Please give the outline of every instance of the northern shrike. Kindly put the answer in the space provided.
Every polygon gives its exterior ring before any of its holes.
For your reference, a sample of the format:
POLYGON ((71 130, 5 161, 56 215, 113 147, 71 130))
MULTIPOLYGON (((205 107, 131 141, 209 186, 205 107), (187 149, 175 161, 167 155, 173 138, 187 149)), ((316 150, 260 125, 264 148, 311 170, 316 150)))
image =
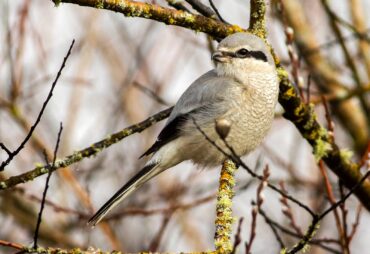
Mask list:
POLYGON ((278 80, 274 62, 269 50, 263 40, 256 36, 245 33, 237 33, 227 37, 219 43, 216 51, 211 57, 216 63, 216 68, 204 74, 192 83, 188 89, 184 92, 176 104, 166 124, 155 142, 142 156, 152 156, 146 165, 107 201, 89 221, 89 225, 96 225, 113 207, 146 182, 163 171, 176 165, 183 161, 190 160, 202 167, 209 167, 219 165, 228 158, 204 137, 205 135, 227 152, 225 142, 232 147, 238 156, 246 155, 257 147, 262 141, 270 127, 274 116, 274 111, 278 96, 278 80), (230 123, 230 130, 224 141, 215 130, 215 122, 221 119, 230 123), (199 132, 199 127, 204 133, 199 132))

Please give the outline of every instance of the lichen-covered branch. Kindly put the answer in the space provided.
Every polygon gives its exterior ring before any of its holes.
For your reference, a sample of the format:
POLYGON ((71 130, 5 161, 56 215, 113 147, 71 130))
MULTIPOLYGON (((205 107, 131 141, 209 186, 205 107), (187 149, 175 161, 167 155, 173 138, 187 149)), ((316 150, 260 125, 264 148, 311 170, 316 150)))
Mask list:
MULTIPOLYGON (((279 101, 285 110, 284 117, 294 123, 295 125, 302 135, 310 144, 313 148, 314 157, 318 160, 322 158, 332 171, 339 177, 346 187, 350 189, 358 183, 361 179, 362 175, 357 164, 352 162, 349 157, 347 152, 340 150, 334 142, 329 136, 327 130, 318 123, 312 106, 304 104, 289 80, 286 73, 283 69, 279 69, 280 80, 281 78, 279 101)), ((355 190, 355 194, 361 201, 366 208, 370 210, 370 181, 364 181, 363 185, 355 190)))
POLYGON ((126 0, 52 0, 56 5, 60 3, 71 3, 79 5, 109 10, 121 13, 127 17, 139 17, 158 21, 170 25, 180 26, 191 29, 198 32, 203 32, 208 34, 215 38, 223 38, 232 33, 244 31, 245 30, 236 25, 228 25, 215 19, 204 17, 206 16, 192 14, 181 10, 176 10, 159 6, 160 5, 139 2, 126 0))
MULTIPOLYGON (((319 40, 315 35, 315 31, 310 24, 309 19, 305 14, 304 9, 300 2, 295 0, 283 0, 285 17, 287 19, 289 26, 291 26, 295 32, 295 43, 310 71, 312 78, 320 90, 325 93, 341 95, 342 94, 347 94, 347 90, 341 78, 341 71, 333 67, 329 57, 318 50, 320 47, 319 40), (305 52, 315 52, 313 53, 305 54, 305 52)), ((333 112, 353 139, 357 150, 362 150, 367 146, 369 134, 366 118, 363 111, 355 100, 347 100, 343 101, 339 101, 331 102, 333 112)))
MULTIPOLYGON (((71 250, 56 248, 44 248, 40 247, 36 248, 30 247, 25 246, 18 243, 8 242, 9 241, 0 240, 0 246, 8 247, 10 249, 16 250, 20 251, 16 253, 25 253, 42 254, 46 254, 44 253, 51 254, 89 254, 93 253, 98 254, 108 254, 111 252, 104 252, 98 249, 96 249, 82 250, 78 248, 70 249, 71 250)), ((117 251, 113 251, 112 254, 120 254, 123 252, 117 251)))
POLYGON ((168 117, 173 108, 171 107, 156 114, 141 122, 128 127, 118 132, 113 134, 106 138, 98 142, 97 142, 86 148, 75 152, 73 154, 61 159, 56 160, 53 168, 51 164, 45 165, 41 165, 32 170, 22 174, 8 178, 9 179, 0 182, 0 190, 6 189, 14 186, 18 184, 27 182, 32 180, 37 177, 55 170, 61 168, 65 167, 80 161, 85 158, 93 156, 97 154, 106 148, 135 133, 140 132, 151 126, 156 123, 168 117))
POLYGON ((265 0, 251 0, 250 3, 250 18, 249 31, 257 35, 262 38, 266 39, 267 34, 266 29, 266 19, 265 15, 266 13, 266 9, 265 0))
POLYGON ((231 241, 232 225, 234 221, 232 214, 232 199, 234 195, 233 188, 235 184, 234 175, 237 168, 235 164, 230 160, 226 160, 223 165, 219 181, 219 188, 217 198, 215 227, 216 225, 215 238, 215 246, 217 253, 231 253, 233 248, 231 241))

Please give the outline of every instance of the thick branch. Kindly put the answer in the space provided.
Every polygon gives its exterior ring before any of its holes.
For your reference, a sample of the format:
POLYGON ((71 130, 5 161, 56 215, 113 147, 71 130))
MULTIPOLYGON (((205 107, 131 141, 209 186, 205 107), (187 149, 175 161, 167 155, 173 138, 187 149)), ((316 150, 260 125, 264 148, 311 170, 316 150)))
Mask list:
POLYGON ((232 199, 234 195, 233 187, 235 186, 234 174, 237 169, 235 163, 230 160, 226 160, 223 165, 219 181, 219 186, 217 198, 216 211, 216 217, 215 224, 216 228, 215 237, 215 245, 217 253, 230 253, 233 249, 231 241, 232 227, 234 220, 232 213, 232 199))
POLYGON ((261 37, 262 38, 266 39, 267 32, 266 31, 266 18, 265 20, 266 9, 265 0, 251 0, 250 5, 250 20, 249 31, 261 37))
MULTIPOLYGON (((287 78, 287 73, 281 68, 279 72, 281 79, 279 101, 285 110, 284 117, 294 123, 295 125, 302 135, 310 144, 313 148, 313 152, 317 160, 322 158, 332 171, 339 177, 346 187, 350 189, 354 186, 361 180, 362 176, 358 165, 354 163, 350 160, 345 152, 341 151, 329 136, 327 130, 318 123, 316 119, 316 115, 310 105, 305 105, 302 101, 291 83, 287 78)), ((370 181, 365 181, 362 186, 355 191, 356 195, 367 209, 370 210, 370 181)))
POLYGON ((66 3, 71 3, 91 7, 119 12, 128 17, 139 17, 158 21, 170 25, 180 26, 194 30, 198 32, 203 32, 208 34, 215 38, 223 38, 232 33, 244 31, 242 28, 236 25, 228 25, 220 21, 200 15, 196 15, 180 10, 176 10, 162 7, 158 5, 126 0, 53 0, 53 2, 57 4, 61 2, 66 3))

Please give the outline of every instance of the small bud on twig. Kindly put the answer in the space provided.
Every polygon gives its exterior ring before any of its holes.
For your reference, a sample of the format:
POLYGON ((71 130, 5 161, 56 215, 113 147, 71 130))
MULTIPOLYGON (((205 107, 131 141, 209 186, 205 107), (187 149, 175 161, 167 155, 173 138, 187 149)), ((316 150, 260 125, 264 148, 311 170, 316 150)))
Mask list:
POLYGON ((231 125, 229 121, 225 119, 218 119, 214 122, 216 123, 215 128, 217 133, 220 137, 221 139, 225 139, 228 135, 230 131, 231 125))

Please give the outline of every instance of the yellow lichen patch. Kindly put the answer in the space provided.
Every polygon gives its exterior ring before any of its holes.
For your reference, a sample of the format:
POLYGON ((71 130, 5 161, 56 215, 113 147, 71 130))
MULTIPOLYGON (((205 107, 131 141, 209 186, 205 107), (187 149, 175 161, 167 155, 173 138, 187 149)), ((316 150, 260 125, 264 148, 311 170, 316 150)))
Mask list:
MULTIPOLYGON (((299 118, 301 118, 303 115, 305 111, 305 105, 301 103, 300 103, 298 107, 294 108, 294 115, 299 118)), ((297 122, 301 122, 303 120, 301 119, 297 119, 297 122)))
POLYGON ((102 1, 98 1, 95 7, 98 9, 103 9, 104 7, 104 1, 100 0, 102 1))
POLYGON ((316 114, 314 112, 314 104, 310 103, 308 107, 309 107, 310 114, 311 116, 305 124, 304 123, 303 129, 308 130, 310 130, 316 122, 316 114))
POLYGON ((279 80, 282 81, 284 79, 288 78, 289 74, 288 73, 284 68, 280 67, 279 66, 276 70, 278 75, 279 80))
POLYGON ((322 159, 322 158, 327 156, 328 152, 330 152, 332 149, 332 147, 330 143, 320 138, 315 141, 314 150, 313 152, 314 154, 315 159, 317 162, 322 159))
POLYGON ((216 229, 215 236, 215 248, 218 253, 230 253, 232 250, 231 238, 232 226, 234 219, 232 215, 232 198, 234 195, 233 188, 235 184, 234 178, 234 174, 236 170, 235 164, 230 160, 226 160, 223 165, 219 181, 219 189, 217 197, 216 211, 217 215, 215 222, 216 229))
POLYGON ((347 163, 349 163, 354 154, 353 151, 352 151, 348 149, 341 149, 340 151, 340 155, 341 159, 347 163))

